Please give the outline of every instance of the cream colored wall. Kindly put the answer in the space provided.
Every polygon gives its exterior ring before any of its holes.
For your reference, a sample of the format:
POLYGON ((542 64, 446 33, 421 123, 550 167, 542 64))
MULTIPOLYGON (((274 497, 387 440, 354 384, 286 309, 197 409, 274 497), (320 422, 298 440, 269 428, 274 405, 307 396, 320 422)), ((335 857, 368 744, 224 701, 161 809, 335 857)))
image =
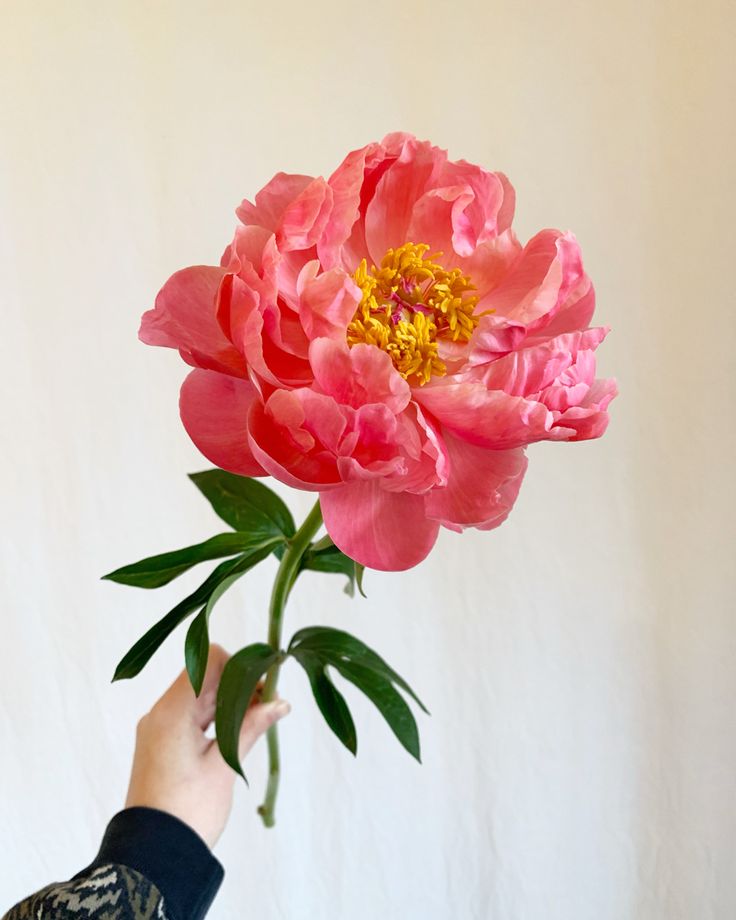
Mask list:
MULTIPOLYGON (((234 818, 217 852, 228 872, 212 917, 334 920, 726 920, 736 915, 734 420, 734 7, 725 2, 386 3, 12 2, 0 2, 0 368, 3 374, 0 695, 0 910, 35 887, 72 874, 91 858, 106 820, 122 804, 136 718, 182 666, 182 635, 176 634, 139 680, 112 686, 108 681, 120 653, 182 592, 181 581, 152 595, 101 582, 98 576, 125 561, 206 537, 217 524, 184 475, 205 466, 178 423, 175 401, 185 369, 175 354, 146 349, 135 339, 139 316, 168 274, 185 264, 216 260, 234 225, 233 207, 279 170, 327 173, 346 151, 395 129, 409 130, 510 176, 518 191, 518 228, 525 237, 544 225, 575 229, 598 289, 598 320, 614 328, 600 352, 601 371, 621 381, 609 433, 598 443, 532 446, 529 475, 511 520, 494 534, 444 535, 429 561, 407 575, 369 575, 369 600, 350 603, 327 575, 304 583, 288 615, 292 626, 323 620, 345 626, 379 647, 426 697, 434 716, 422 722, 425 764, 418 768, 397 747, 376 715, 353 696, 362 750, 354 763, 320 723, 300 674, 286 671, 283 691, 295 705, 283 732, 286 767, 276 832, 263 832, 254 813, 264 774, 263 751, 251 761, 252 793, 239 788, 234 818)), ((215 636, 231 649, 263 637, 270 569, 265 565, 218 608, 215 636)))

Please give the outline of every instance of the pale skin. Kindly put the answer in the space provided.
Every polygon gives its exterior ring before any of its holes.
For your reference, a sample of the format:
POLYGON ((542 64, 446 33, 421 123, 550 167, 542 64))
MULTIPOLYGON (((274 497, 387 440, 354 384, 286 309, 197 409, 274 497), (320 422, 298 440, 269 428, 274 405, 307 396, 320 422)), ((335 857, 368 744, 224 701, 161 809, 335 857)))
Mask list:
MULTIPOLYGON (((187 824, 212 848, 224 829, 231 810, 236 773, 224 762, 214 739, 206 737, 205 732, 214 720, 217 685, 229 655, 221 646, 211 645, 206 675, 200 696, 196 698, 185 670, 138 723, 135 753, 125 807, 145 806, 169 812, 187 824)), ((278 699, 268 703, 251 702, 241 727, 239 751, 241 762, 267 728, 291 711, 288 702, 278 699)))

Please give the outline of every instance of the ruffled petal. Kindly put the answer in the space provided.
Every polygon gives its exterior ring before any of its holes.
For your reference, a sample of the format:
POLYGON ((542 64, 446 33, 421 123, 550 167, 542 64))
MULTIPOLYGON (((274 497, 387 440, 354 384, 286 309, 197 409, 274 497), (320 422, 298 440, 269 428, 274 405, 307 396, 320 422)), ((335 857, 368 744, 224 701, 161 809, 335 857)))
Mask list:
POLYGON ((246 375, 245 363, 242 355, 226 336, 217 320, 220 285, 227 272, 219 267, 195 266, 178 271, 169 278, 157 296, 154 308, 143 314, 139 334, 140 340, 147 344, 177 348, 185 361, 193 366, 242 377, 246 375))
POLYGON ((309 355, 315 381, 315 388, 332 397, 339 403, 356 408, 369 403, 383 403, 394 413, 399 413, 408 405, 411 395, 410 387, 396 370, 388 354, 375 346, 360 343, 349 349, 346 343, 326 338, 318 338, 311 343, 309 355))
POLYGON ((438 172, 446 160, 446 152, 425 142, 419 142, 412 138, 404 141, 400 156, 386 171, 378 183, 374 195, 365 212, 365 237, 368 251, 373 262, 378 266, 389 248, 395 248, 407 242, 413 209, 417 201, 431 185, 432 176, 438 172))
POLYGON ((579 405, 574 406, 562 412, 554 412, 555 421, 553 430, 563 430, 569 434, 563 439, 575 441, 598 438, 604 434, 607 428, 609 420, 607 409, 608 405, 618 392, 616 379, 600 379, 593 382, 579 405))
POLYGON ((489 530, 500 525, 508 516, 518 494, 527 465, 527 459, 522 449, 504 450, 488 450, 468 443, 443 430, 443 436, 449 459, 449 476, 447 486, 433 489, 426 495, 425 504, 427 516, 440 522, 443 526, 459 531, 467 527, 489 530))
POLYGON ((288 206, 283 214, 277 236, 280 249, 285 252, 292 250, 304 250, 314 246, 325 228, 332 205, 332 190, 322 177, 314 179, 288 206))
POLYGON ((262 476, 267 474, 253 456, 248 441, 248 416, 252 405, 259 400, 254 386, 248 381, 208 370, 196 369, 189 373, 181 388, 179 405, 182 422, 192 441, 207 459, 222 469, 244 476, 262 476))
POLYGON ((300 276, 298 287, 300 293, 299 308, 299 315, 304 332, 309 340, 321 337, 333 338, 345 342, 347 327, 355 313, 361 299, 361 291, 350 277, 340 270, 333 270, 314 276, 318 263, 308 263, 300 276))
POLYGON ((310 176, 278 172, 257 195, 253 204, 246 198, 236 210, 237 217, 246 225, 258 225, 274 233, 279 227, 287 208, 304 190, 314 179, 310 176))
POLYGON ((436 178, 436 186, 428 190, 414 205, 408 230, 409 240, 425 242, 444 251, 446 259, 452 251, 460 257, 470 256, 480 244, 495 239, 500 232, 499 219, 507 187, 498 175, 462 161, 456 163, 446 162, 436 178))
POLYGON ((593 285, 588 275, 583 275, 578 282, 561 301, 553 315, 546 317, 542 317, 529 328, 532 335, 556 336, 565 333, 587 329, 593 317, 595 306, 595 293, 593 285))
POLYGON ((366 208, 382 175, 396 158, 396 154, 390 154, 382 144, 372 143, 349 154, 331 176, 328 181, 333 193, 333 205, 323 235, 316 246, 321 264, 327 270, 337 267, 352 271, 367 254, 363 224, 366 208))
POLYGON ((274 233, 280 250, 285 253, 295 250, 304 250, 314 246, 324 230, 332 207, 332 190, 323 178, 279 173, 256 195, 255 204, 245 199, 235 213, 245 225, 257 225, 274 233))
POLYGON ((414 398, 445 427, 470 443, 490 449, 511 449, 544 439, 562 440, 571 433, 562 429, 552 429, 554 418, 551 412, 542 403, 517 396, 511 396, 501 391, 490 391, 482 384, 470 382, 451 383, 426 386, 414 391, 414 398))
MULTIPOLYGON (((560 408, 558 404, 550 402, 547 398, 542 398, 542 394, 555 384, 568 385, 581 379, 560 379, 575 363, 579 354, 584 352, 592 357, 594 349, 602 342, 608 332, 606 328, 598 327, 579 332, 564 334, 548 340, 543 340, 512 352, 480 368, 470 370, 468 376, 483 383, 489 390, 502 390, 511 396, 538 397, 551 409, 560 408)), ((593 358, 592 373, 585 382, 589 384, 594 376, 595 363, 593 358)))
POLYGON ((479 309, 491 309, 508 320, 528 326, 544 318, 544 322, 549 322, 570 292, 584 278, 580 250, 575 237, 570 233, 563 234, 555 230, 543 230, 530 240, 503 280, 480 302, 479 309))
POLYGON ((341 439, 347 424, 346 415, 333 399, 305 389, 291 391, 278 389, 270 396, 265 405, 254 404, 248 422, 250 443, 253 454, 270 475, 290 486, 309 491, 318 491, 342 482, 337 465, 337 456, 341 439))
POLYGON ((386 571, 403 571, 416 565, 428 555, 437 538, 439 523, 426 518, 423 496, 402 492, 386 492, 375 479, 350 482, 340 488, 319 494, 326 530, 339 549, 357 562, 370 568, 386 571))

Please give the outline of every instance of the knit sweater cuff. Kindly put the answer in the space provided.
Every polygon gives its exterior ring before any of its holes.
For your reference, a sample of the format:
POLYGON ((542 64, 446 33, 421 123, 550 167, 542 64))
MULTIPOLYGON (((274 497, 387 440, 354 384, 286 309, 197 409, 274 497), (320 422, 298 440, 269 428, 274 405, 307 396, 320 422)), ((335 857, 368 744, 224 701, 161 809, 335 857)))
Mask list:
POLYGON ((96 858, 86 871, 100 865, 111 863, 124 865, 139 872, 158 888, 163 898, 167 916, 174 920, 203 920, 221 884, 224 874, 223 868, 202 838, 184 822, 167 812, 147 807, 130 807, 116 814, 109 822, 96 858))

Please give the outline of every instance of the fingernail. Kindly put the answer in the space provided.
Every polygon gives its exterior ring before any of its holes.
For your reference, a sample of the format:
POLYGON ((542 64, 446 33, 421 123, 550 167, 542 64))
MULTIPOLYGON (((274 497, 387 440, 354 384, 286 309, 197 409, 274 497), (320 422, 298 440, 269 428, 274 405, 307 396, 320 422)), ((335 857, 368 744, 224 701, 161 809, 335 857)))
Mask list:
POLYGON ((280 700, 274 704, 274 715, 277 720, 282 718, 288 714, 291 710, 291 705, 285 700, 280 700))

